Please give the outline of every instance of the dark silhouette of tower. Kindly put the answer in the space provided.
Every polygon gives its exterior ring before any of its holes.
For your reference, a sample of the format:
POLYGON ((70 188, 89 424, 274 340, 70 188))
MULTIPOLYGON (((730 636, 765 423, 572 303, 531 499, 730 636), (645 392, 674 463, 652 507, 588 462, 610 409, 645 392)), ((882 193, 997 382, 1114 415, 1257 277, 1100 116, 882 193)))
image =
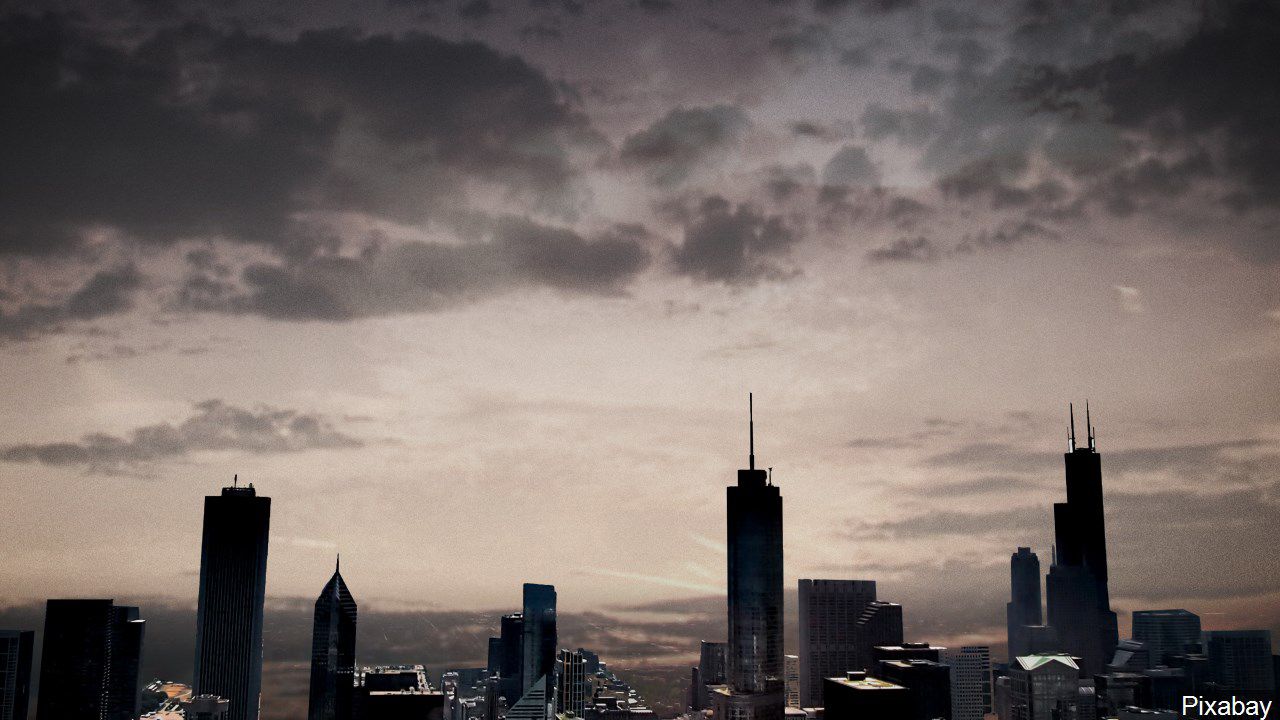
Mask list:
POLYGON ((525 583, 523 587, 523 630, 521 674, 522 678, 522 692, 526 692, 544 675, 547 679, 547 687, 554 688, 554 673, 557 647, 556 592, 553 585, 525 583))
POLYGON ((778 487, 772 484, 771 473, 755 468, 754 431, 752 398, 749 394, 749 467, 738 471, 737 485, 727 487, 728 614, 727 673, 728 687, 715 693, 716 717, 725 720, 782 720, 785 702, 783 679, 783 562, 782 499, 778 487))
POLYGON ((357 621, 357 606, 340 573, 340 563, 336 563, 334 573, 315 602, 308 720, 352 720, 352 711, 357 621))
POLYGON ((29 707, 33 657, 34 653, 34 631, 0 630, 0 720, 27 720, 29 707))
POLYGON ((205 499, 196 636, 194 687, 196 695, 217 695, 229 700, 228 720, 258 720, 260 705, 262 665, 262 638, 270 511, 270 498, 257 496, 253 486, 239 487, 238 482, 232 487, 223 488, 220 496, 209 496, 205 499))
POLYGON ((108 599, 65 600, 52 599, 47 602, 37 712, 37 717, 52 720, 81 720, 88 718, 107 720, 131 720, 138 715, 138 677, 145 623, 139 616, 138 607, 116 605, 108 599))
POLYGON ((501 617, 500 631, 501 653, 498 692, 500 697, 505 697, 508 707, 512 706, 520 699, 524 689, 522 674, 524 631, 524 618, 519 612, 501 617))
POLYGON ((1043 625, 1040 563, 1037 555, 1026 547, 1019 547, 1016 553, 1011 555, 1011 599, 1007 605, 1007 632, 1009 662, 1013 662, 1017 656, 1031 654, 1032 644, 1028 627, 1043 625))
POLYGON ((1077 446, 1073 408, 1070 409, 1070 431, 1068 452, 1064 455, 1067 492, 1067 502, 1054 504, 1055 551, 1052 565, 1046 581, 1049 623, 1056 631, 1063 650, 1082 659, 1082 670, 1089 675, 1101 673, 1113 654, 1118 641, 1117 615, 1110 609, 1108 583, 1103 496, 1100 461, 1096 446, 1096 435, 1086 405, 1087 446, 1077 446))

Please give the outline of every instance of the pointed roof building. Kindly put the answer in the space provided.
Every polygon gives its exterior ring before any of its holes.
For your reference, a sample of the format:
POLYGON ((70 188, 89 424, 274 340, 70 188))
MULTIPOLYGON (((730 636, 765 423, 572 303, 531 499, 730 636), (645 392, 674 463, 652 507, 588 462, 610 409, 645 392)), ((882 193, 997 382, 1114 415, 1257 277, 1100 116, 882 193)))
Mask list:
POLYGON ((352 720, 352 706, 357 617, 357 605, 340 573, 340 556, 335 565, 335 572, 316 599, 313 627, 313 639, 308 720, 352 720))

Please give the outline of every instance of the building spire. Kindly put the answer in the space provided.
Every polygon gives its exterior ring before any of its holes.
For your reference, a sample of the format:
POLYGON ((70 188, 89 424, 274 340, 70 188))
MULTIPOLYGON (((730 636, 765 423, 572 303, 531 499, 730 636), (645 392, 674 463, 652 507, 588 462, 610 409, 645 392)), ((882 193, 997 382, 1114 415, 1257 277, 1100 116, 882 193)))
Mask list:
POLYGON ((754 440, 753 404, 753 394, 749 392, 749 469, 755 470, 754 440))
POLYGON ((237 487, 238 489, 238 474, 233 474, 233 487, 237 487))
POLYGON ((339 574, 340 570, 340 553, 336 553, 335 570, 335 574, 339 574))
POLYGON ((1076 438, 1073 403, 1069 403, 1070 430, 1069 441, 1069 451, 1074 452, 1076 448, 1076 438))
POLYGON ((1096 450, 1096 436, 1094 427, 1091 422, 1088 399, 1086 401, 1086 425, 1088 441, 1088 446, 1090 450, 1096 450))

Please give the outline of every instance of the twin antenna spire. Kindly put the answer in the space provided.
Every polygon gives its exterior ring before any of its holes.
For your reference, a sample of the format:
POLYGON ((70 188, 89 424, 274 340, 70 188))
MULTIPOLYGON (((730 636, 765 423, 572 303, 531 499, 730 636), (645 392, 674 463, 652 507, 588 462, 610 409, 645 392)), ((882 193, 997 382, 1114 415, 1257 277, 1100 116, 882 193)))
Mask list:
MULTIPOLYGON (((1092 425, 1088 401, 1086 401, 1086 426, 1088 445, 1088 449, 1096 451, 1096 427, 1092 425)), ((1076 433, 1073 404, 1069 402, 1070 429, 1069 440, 1069 451, 1074 452, 1077 447, 1076 433)))
POLYGON ((749 469, 755 470, 754 440, 753 404, 753 395, 749 392, 749 465, 749 469))

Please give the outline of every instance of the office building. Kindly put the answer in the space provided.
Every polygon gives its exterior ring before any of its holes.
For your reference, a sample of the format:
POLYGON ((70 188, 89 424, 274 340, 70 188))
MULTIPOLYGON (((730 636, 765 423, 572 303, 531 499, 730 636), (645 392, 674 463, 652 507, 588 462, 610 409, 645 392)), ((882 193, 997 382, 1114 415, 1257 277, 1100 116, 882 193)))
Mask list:
POLYGON ((876 676, 884 680, 908 688, 910 700, 910 711, 903 720, 951 720, 952 707, 950 667, 931 660, 911 659, 879 660, 877 667, 876 676))
POLYGON ((1204 633, 1204 646, 1209 664, 1209 672, 1213 681, 1219 684, 1227 695, 1236 695, 1248 700, 1268 700, 1274 698, 1274 670, 1271 652, 1271 633, 1267 630, 1238 630, 1234 631, 1212 631, 1204 633))
POLYGON ((99 718, 103 720, 131 720, 138 715, 139 686, 138 679, 145 625, 136 607, 115 605, 110 599, 52 599, 47 602, 40 675, 40 687, 36 715, 42 720, 82 720, 86 718, 99 718))
POLYGON ((205 497, 196 633, 194 688, 196 695, 215 695, 229 700, 228 720, 258 720, 260 706, 262 663, 262 639, 271 498, 257 496, 252 484, 242 488, 237 484, 222 489, 221 495, 205 497))
POLYGON ((1067 502, 1054 504, 1055 552, 1046 583, 1048 606, 1048 623, 1057 632, 1062 651, 1081 659, 1082 669, 1089 675, 1100 673, 1113 656, 1118 640, 1117 615, 1110 609, 1103 495, 1100 458, 1096 446, 1096 437, 1086 405, 1087 446, 1077 447, 1073 410, 1071 416, 1068 452, 1064 456, 1067 493, 1067 502))
POLYGON ((200 695, 185 700, 179 701, 177 706, 182 710, 184 720, 226 720, 229 712, 229 703, 227 699, 212 695, 200 695))
POLYGON ((525 583, 523 587, 523 629, 521 674, 522 678, 522 691, 526 691, 541 676, 553 677, 557 645, 556 592, 552 585, 525 583))
POLYGON ((1010 661, 1017 656, 1033 653, 1027 627, 1043 625, 1040 563, 1037 555, 1026 547, 1019 547, 1011 557, 1010 567, 1011 585, 1011 598, 1006 607, 1008 649, 1010 661))
POLYGON ((857 622, 858 657, 865 667, 856 669, 865 669, 873 666, 875 661, 874 650, 877 646, 900 646, 903 642, 903 614, 901 604, 873 600, 866 608, 857 622))
POLYGON ((894 645, 884 645, 872 647, 872 663, 888 660, 925 660, 935 662, 941 662, 942 653, 947 649, 943 647, 933 646, 927 642, 904 642, 894 645))
POLYGON ((542 675, 529 687, 519 701, 512 705, 507 712, 505 720, 549 720, 552 716, 551 699, 548 695, 548 675, 542 675))
POLYGON ((336 564, 334 573, 317 598, 314 609, 308 720, 352 720, 357 622, 357 606, 340 573, 340 564, 336 564))
POLYGON ((1018 657, 1011 665, 1009 672, 1010 706, 1010 720, 1058 720, 1063 717, 1074 717, 1080 701, 1080 668, 1076 659, 1064 654, 1048 654, 1018 657))
POLYGON ((727 667, 726 653, 727 649, 727 644, 723 642, 711 642, 703 640, 700 645, 700 650, 698 670, 698 681, 694 688, 696 695, 692 708, 697 709, 706 709, 710 707, 711 698, 709 688, 722 686, 726 683, 727 667))
POLYGON ((783 720, 785 702, 783 680, 783 514, 779 488, 772 483, 771 473, 755 467, 753 415, 749 396, 749 467, 738 471, 737 484, 726 488, 727 512, 727 608, 728 612, 727 687, 713 694, 717 720, 783 720))
POLYGON ((562 714, 571 714, 579 718, 584 718, 588 694, 584 660, 581 653, 567 650, 560 650, 557 657, 557 675, 556 712, 562 714))
POLYGON ((799 673, 799 657, 795 655, 784 655, 784 687, 786 708, 801 708, 799 673))
POLYGON ((502 616, 500 627, 501 656, 498 691, 501 697, 505 698, 508 707, 514 705, 525 691, 522 674, 524 633, 523 616, 519 613, 502 616))
POLYGON ((1128 672, 1139 672, 1152 666, 1149 650, 1145 643, 1132 639, 1124 639, 1118 643, 1113 658, 1107 663, 1107 669, 1111 671, 1128 672))
POLYGON ((1150 666, 1168 664, 1165 657, 1187 652, 1201 641, 1201 620, 1199 616, 1184 609, 1169 609, 1165 610, 1141 610, 1132 612, 1132 638, 1146 645, 1150 666))
POLYGON ((861 654, 864 647, 859 641, 857 622, 870 603, 876 600, 876 583, 869 580, 800 579, 798 591, 800 674, 800 702, 802 707, 823 707, 823 678, 842 676, 849 670, 861 670, 868 666, 869 658, 861 654))
POLYGON ((942 662, 950 667, 952 708, 951 713, 952 720, 980 720, 993 711, 993 698, 990 648, 985 646, 965 646, 944 650, 941 656, 942 662))
POLYGON ((433 689, 427 680, 425 669, 419 665, 363 667, 358 673, 354 696, 354 714, 357 720, 445 720, 446 699, 444 694, 433 689))
POLYGON ((865 671, 848 671, 844 676, 824 679, 824 695, 826 702, 824 713, 825 720, 883 720, 912 718, 913 707, 909 691, 903 686, 870 676, 865 671))
POLYGON ((496 676, 500 674, 502 663, 502 641, 501 637, 488 637, 486 670, 489 677, 496 676))
POLYGON ((27 720, 30 699, 32 668, 34 645, 34 631, 0 630, 0 720, 27 720))

